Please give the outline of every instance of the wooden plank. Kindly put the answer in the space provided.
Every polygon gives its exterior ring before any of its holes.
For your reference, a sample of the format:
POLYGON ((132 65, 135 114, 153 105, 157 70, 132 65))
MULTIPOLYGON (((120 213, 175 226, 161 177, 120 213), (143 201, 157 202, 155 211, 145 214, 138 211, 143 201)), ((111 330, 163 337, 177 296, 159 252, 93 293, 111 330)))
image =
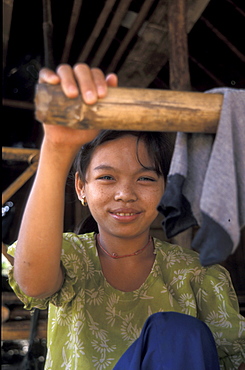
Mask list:
POLYGON ((92 106, 84 104, 80 96, 75 99, 68 99, 62 91, 60 85, 37 84, 36 89, 36 94, 35 98, 36 108, 36 119, 47 124, 57 124, 79 129, 103 129, 176 132, 178 131, 189 132, 215 133, 218 125, 223 98, 222 94, 207 94, 196 92, 190 92, 163 90, 147 89, 119 88, 110 88, 107 97, 100 100, 92 106))

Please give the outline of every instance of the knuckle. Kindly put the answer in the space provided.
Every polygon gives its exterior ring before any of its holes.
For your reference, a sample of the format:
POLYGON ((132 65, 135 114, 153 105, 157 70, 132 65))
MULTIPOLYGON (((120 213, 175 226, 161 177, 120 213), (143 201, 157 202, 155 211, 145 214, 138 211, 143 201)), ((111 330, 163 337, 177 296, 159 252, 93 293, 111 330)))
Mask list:
POLYGON ((57 74, 58 73, 66 69, 70 68, 70 66, 68 64, 64 63, 60 64, 56 69, 57 74))
POLYGON ((91 71, 94 77, 95 76, 96 78, 100 78, 100 79, 104 78, 104 74, 101 69, 100 69, 96 67, 95 67, 91 69, 91 71))
POLYGON ((87 69, 88 71, 89 67, 86 63, 79 63, 81 62, 77 63, 73 66, 74 71, 83 69, 87 69))

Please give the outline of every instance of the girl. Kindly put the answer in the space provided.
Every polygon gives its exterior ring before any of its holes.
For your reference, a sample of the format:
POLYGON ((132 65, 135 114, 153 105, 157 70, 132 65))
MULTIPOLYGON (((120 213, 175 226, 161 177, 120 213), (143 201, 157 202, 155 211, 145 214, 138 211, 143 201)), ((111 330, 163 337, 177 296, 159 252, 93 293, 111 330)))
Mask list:
MULTIPOLYGON (((166 134, 154 133, 78 130, 44 124, 44 135, 37 174, 25 211, 17 243, 8 250, 14 257, 14 268, 10 275, 10 282, 17 295, 22 299, 27 309, 34 307, 49 308, 47 369, 115 369, 119 370, 156 369, 219 369, 219 363, 223 369, 237 369, 244 357, 243 317, 239 313, 237 300, 226 270, 219 266, 205 268, 200 265, 198 254, 150 237, 150 227, 157 215, 157 207, 163 193, 171 155, 171 147, 166 134), (75 157, 75 186, 78 197, 84 206, 88 205, 96 225, 97 232, 81 233, 63 233, 64 199, 66 179, 75 157)), ((92 104, 106 95, 108 86, 117 87, 117 77, 113 73, 105 78, 100 69, 90 69, 86 64, 78 64, 73 69, 67 65, 61 65, 55 73, 46 69, 41 70, 39 82, 55 84, 60 83, 65 94, 70 98, 76 97, 80 91, 86 104, 92 104)))

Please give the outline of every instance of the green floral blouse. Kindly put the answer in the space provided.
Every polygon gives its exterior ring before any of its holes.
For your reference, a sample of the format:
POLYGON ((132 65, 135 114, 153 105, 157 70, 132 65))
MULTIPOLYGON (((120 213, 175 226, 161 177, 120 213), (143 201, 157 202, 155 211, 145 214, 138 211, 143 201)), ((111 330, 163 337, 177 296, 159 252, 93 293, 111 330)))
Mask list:
MULTIPOLYGON (((154 239, 156 259, 149 275, 140 288, 132 292, 123 292, 114 288, 108 283, 103 275, 97 252, 94 233, 79 235, 72 233, 64 233, 61 259, 65 272, 65 280, 62 289, 49 298, 43 299, 30 298, 24 295, 13 278, 13 270, 9 274, 10 283, 16 294, 24 303, 27 310, 36 307, 43 309, 49 308, 48 333, 48 351, 45 369, 86 370, 111 370, 124 352, 139 336, 145 321, 152 314, 157 312, 174 311, 194 316, 202 320, 210 327, 216 343, 220 359, 220 369, 237 369, 240 363, 245 360, 245 318, 240 314, 237 299, 228 273, 223 267, 216 265, 206 268, 200 265, 198 254, 194 251, 154 239)), ((14 257, 15 244, 9 247, 9 253, 14 257)))

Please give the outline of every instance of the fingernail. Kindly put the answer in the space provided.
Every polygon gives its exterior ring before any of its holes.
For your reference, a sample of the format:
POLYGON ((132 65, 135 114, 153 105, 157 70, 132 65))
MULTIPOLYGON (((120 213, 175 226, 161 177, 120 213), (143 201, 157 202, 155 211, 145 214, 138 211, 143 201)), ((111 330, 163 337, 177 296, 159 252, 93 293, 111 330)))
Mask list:
POLYGON ((104 97, 105 93, 106 93, 106 89, 102 86, 98 86, 98 93, 99 97, 104 97))
POLYGON ((91 91, 86 91, 85 96, 85 97, 86 102, 93 102, 95 100, 95 96, 93 92, 91 91))
POLYGON ((77 95, 79 93, 77 88, 75 86, 71 85, 68 87, 68 93, 72 95, 77 95))

